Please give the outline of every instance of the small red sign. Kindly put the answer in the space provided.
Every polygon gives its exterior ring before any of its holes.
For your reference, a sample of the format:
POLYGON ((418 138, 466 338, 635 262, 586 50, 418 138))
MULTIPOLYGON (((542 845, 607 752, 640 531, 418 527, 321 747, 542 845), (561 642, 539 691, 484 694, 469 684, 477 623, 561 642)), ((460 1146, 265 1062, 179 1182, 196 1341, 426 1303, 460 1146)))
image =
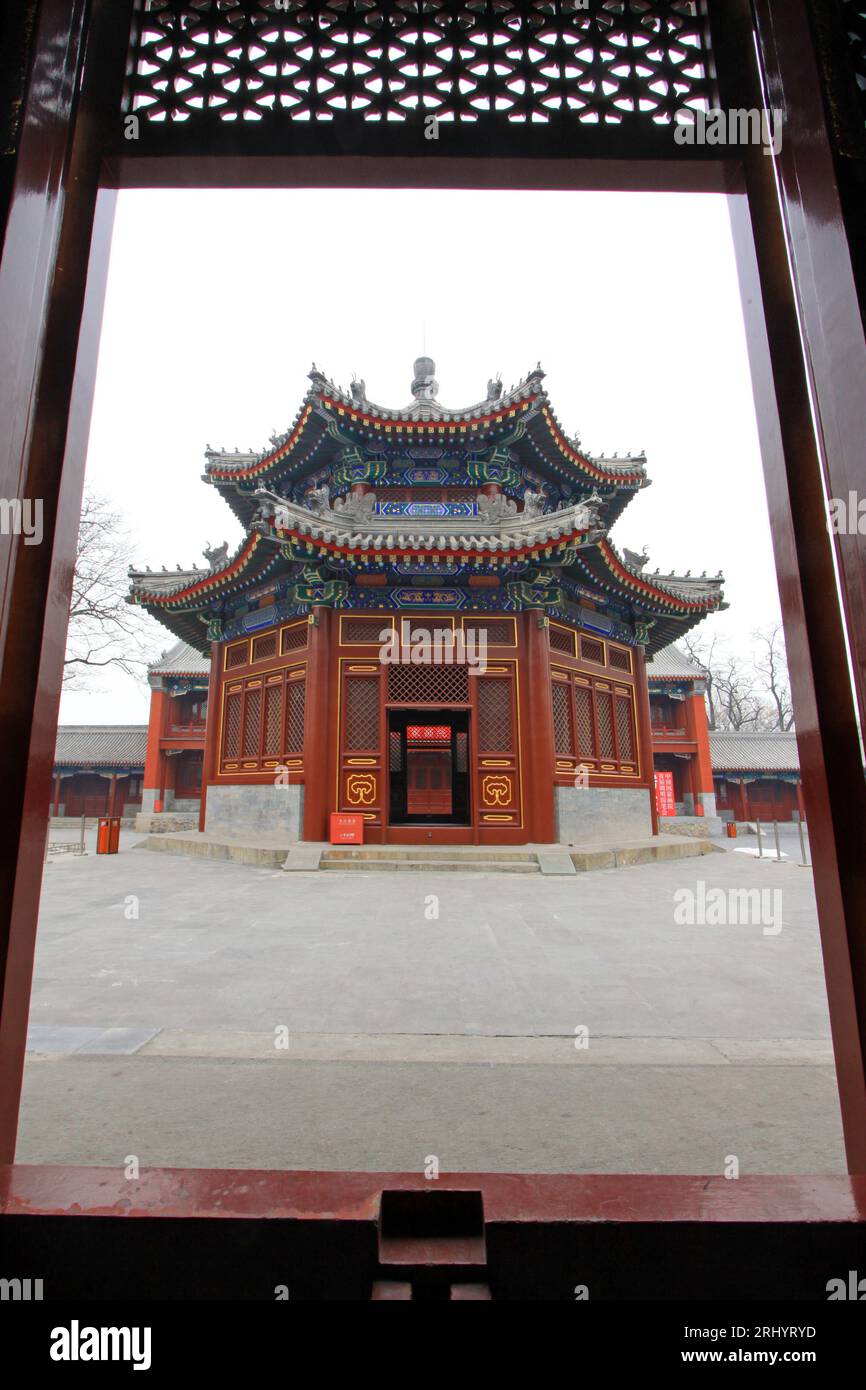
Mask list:
POLYGON ((363 838, 364 818, 359 814, 331 813, 330 818, 330 844, 363 844, 363 838))
POLYGON ((676 809, 673 776, 672 771, 656 771, 654 775, 655 783, 656 807, 659 816, 676 816, 676 809))

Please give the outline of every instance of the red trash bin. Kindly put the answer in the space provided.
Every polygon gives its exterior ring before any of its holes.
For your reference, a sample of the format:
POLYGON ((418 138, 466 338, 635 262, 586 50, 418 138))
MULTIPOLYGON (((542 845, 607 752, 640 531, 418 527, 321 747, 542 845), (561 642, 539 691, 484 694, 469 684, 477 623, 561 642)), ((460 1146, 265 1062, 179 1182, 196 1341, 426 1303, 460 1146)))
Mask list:
POLYGON ((728 838, 737 838, 737 827, 735 822, 726 822, 726 834, 728 838))
POLYGON ((120 817, 105 817, 99 819, 98 824, 96 853, 101 854, 117 854, 119 847, 120 817))

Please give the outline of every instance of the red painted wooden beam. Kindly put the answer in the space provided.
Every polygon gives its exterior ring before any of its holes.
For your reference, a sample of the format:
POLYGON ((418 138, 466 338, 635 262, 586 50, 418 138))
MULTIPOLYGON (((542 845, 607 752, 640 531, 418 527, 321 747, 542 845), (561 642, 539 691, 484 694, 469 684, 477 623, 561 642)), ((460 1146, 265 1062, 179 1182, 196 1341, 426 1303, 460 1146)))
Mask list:
POLYGON ((0 1215, 244 1219, 290 1219, 377 1222, 382 1191, 470 1191, 482 1194, 485 1226, 495 1223, 826 1223, 866 1223, 866 1176, 826 1175, 748 1175, 735 1180, 705 1175, 591 1175, 468 1173, 444 1174, 433 1184, 420 1173, 335 1172, 222 1169, 146 1169, 138 1180, 126 1180, 121 1168, 11 1165, 0 1166, 0 1215))

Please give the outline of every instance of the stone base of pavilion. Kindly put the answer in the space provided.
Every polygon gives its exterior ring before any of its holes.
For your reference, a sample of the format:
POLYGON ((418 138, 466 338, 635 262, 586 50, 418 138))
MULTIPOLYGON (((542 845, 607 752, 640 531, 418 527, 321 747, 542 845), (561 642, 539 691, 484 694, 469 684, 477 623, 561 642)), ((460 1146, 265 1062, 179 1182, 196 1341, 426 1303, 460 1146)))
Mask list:
POLYGON ((291 842, 277 835, 231 836, 214 832, 190 832, 150 834, 135 847, 151 851, 304 872, 338 871, 351 872, 456 872, 569 874, 695 857, 723 851, 708 838, 662 835, 590 844, 553 844, 513 846, 467 846, 377 845, 346 847, 310 842, 291 842))
POLYGON ((724 823, 721 817, 679 815, 660 818, 660 833, 664 835, 671 834, 704 838, 708 836, 721 836, 724 832, 724 823))

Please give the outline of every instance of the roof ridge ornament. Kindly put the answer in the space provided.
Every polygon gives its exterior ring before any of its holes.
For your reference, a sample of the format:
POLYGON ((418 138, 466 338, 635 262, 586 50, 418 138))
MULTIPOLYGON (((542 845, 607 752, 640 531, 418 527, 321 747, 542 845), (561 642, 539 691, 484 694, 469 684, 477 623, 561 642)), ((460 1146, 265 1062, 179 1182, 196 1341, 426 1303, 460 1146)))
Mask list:
POLYGON ((414 377, 411 388, 413 397, 420 401, 434 401, 438 395, 439 385, 435 378, 435 361, 431 358, 424 355, 415 360, 413 368, 414 372, 414 377))

